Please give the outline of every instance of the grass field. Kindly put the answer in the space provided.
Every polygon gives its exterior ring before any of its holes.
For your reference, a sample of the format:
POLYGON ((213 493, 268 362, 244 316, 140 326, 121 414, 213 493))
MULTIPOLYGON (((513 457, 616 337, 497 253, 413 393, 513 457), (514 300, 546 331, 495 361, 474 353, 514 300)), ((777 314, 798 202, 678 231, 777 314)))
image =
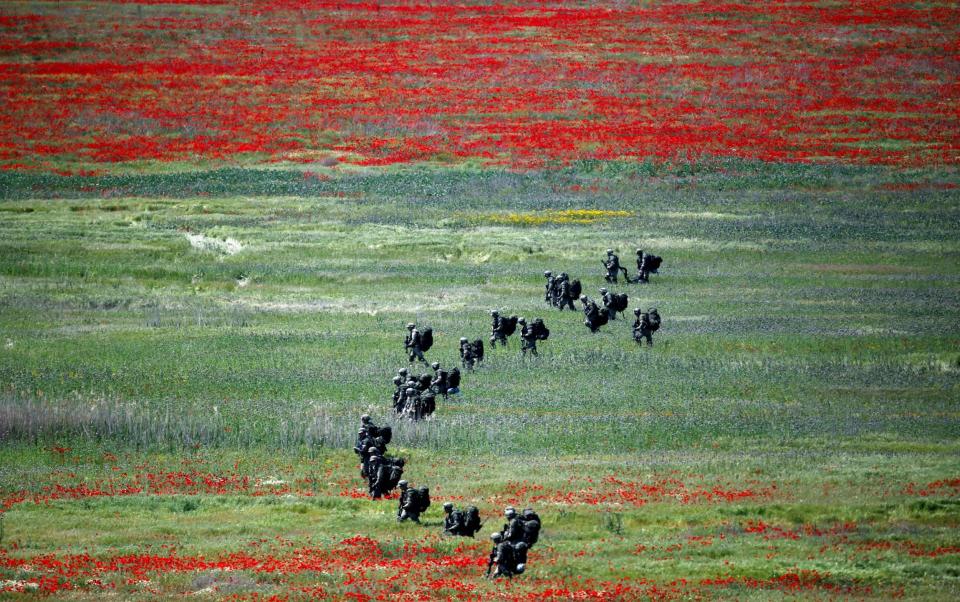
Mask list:
POLYGON ((0 600, 52 595, 63 599, 393 600, 960 599, 960 78, 960 4, 944 0, 634 1, 45 0, 0 2, 0 600), (433 327, 437 342, 427 358, 454 366, 459 336, 487 338, 493 310, 544 320, 552 333, 536 358, 522 358, 517 339, 495 351, 426 422, 397 421, 390 410, 391 378, 407 362, 401 347, 407 321, 433 327), (649 285, 618 284, 633 307, 657 307, 664 320, 651 349, 634 344, 628 319, 589 334, 580 312, 559 312, 543 303, 544 270, 566 271, 596 298, 610 246, 632 272, 638 246, 665 258, 649 285), (394 521, 396 499, 369 500, 351 450, 362 413, 396 431, 390 452, 408 459, 405 479, 431 488, 433 504, 421 526, 394 521), (536 508, 544 528, 523 575, 508 581, 483 579, 490 540, 506 505, 536 508), (486 523, 476 541, 441 537, 444 501, 478 506, 486 523))
POLYGON ((460 167, 236 170, 69 178, 7 172, 0 182, 0 382, 0 489, 4 510, 0 573, 6 591, 37 589, 82 599, 175 597, 195 591, 242 598, 331 596, 535 599, 554 597, 779 599, 788 596, 947 599, 960 594, 960 466, 959 198, 954 170, 785 165, 720 160, 698 166, 582 162, 560 170, 526 172, 460 167), (392 451, 408 458, 408 479, 431 486, 434 502, 423 527, 394 523, 394 502, 366 500, 350 449, 361 412, 391 424, 389 378, 403 364, 403 325, 412 319, 435 328, 437 343, 427 357, 453 365, 459 336, 487 337, 490 308, 545 320, 552 333, 537 359, 521 359, 516 339, 464 379, 463 391, 423 424, 398 424, 392 451), (615 247, 628 267, 638 245, 664 257, 664 267, 649 285, 619 285, 635 306, 658 306, 665 322, 650 350, 633 344, 626 319, 590 335, 579 313, 559 312, 542 302, 544 268, 570 272, 595 296, 604 248, 615 247), (531 555, 529 573, 509 584, 482 580, 488 544, 439 538, 442 501, 477 504, 491 527, 505 504, 535 507, 544 519, 544 536, 531 555))

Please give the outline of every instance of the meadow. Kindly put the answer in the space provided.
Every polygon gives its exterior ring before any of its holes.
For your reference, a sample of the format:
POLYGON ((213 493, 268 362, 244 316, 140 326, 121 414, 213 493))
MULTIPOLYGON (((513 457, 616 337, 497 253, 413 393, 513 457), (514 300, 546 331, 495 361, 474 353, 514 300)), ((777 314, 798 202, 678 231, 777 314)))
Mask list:
POLYGON ((314 0, 12 1, 0 4, 0 598, 301 600, 692 600, 871 599, 950 600, 960 598, 960 128, 957 124, 960 14, 957 3, 883 0, 713 3, 685 1, 389 3, 314 0), (552 333, 536 358, 522 358, 516 337, 489 355, 429 420, 412 424, 391 414, 392 377, 407 362, 401 344, 407 321, 433 327, 437 344, 426 357, 454 366, 459 336, 487 338, 491 309, 545 321, 552 333), (632 342, 629 316, 590 334, 580 312, 558 312, 543 301, 544 270, 566 271, 596 298, 606 249, 615 248, 632 274, 636 247, 665 258, 649 285, 618 283, 633 307, 657 307, 665 320, 650 349, 632 342), (395 522, 396 498, 369 500, 351 449, 362 413, 395 428, 390 453, 407 458, 406 479, 430 487, 434 503, 421 526, 395 522), (490 540, 506 505, 536 508, 544 527, 525 574, 510 581, 483 579, 490 540), (476 540, 440 536, 443 502, 478 505, 486 524, 476 540))
POLYGON ((937 599, 957 587, 958 455, 958 200, 952 171, 783 165, 721 160, 701 167, 604 163, 533 172, 446 167, 231 170, 129 177, 3 176, 0 430, 3 436, 4 574, 8 591, 27 587, 97 598, 108 592, 147 599, 204 590, 237 597, 402 596, 512 599, 587 596, 605 599, 726 597, 776 599, 785 595, 937 599), (390 377, 403 364, 403 325, 411 320, 434 327, 437 344, 427 357, 453 366, 459 336, 487 337, 490 309, 544 319, 553 332, 536 359, 521 359, 516 339, 464 377, 463 394, 440 404, 434 419, 418 424, 396 421, 389 409, 390 377), (602 283, 602 251, 612 245, 627 263, 638 244, 666 258, 650 285, 618 285, 637 307, 657 306, 666 320, 651 349, 635 345, 626 319, 589 334, 579 313, 559 312, 542 302, 544 268, 579 276, 591 296, 602 283), (535 506, 546 520, 542 548, 533 550, 530 574, 508 585, 483 581, 487 544, 439 538, 440 503, 477 504, 491 526, 504 505, 535 506), (423 527, 395 525, 393 502, 367 500, 350 449, 361 412, 397 428, 393 452, 407 457, 410 481, 429 484, 436 503, 423 527))

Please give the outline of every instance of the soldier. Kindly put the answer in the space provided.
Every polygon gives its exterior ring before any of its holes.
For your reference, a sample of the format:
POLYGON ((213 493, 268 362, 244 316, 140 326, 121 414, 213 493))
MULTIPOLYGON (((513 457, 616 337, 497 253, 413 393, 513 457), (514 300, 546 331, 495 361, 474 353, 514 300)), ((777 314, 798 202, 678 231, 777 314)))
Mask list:
POLYGON ((368 492, 373 499, 378 499, 382 495, 376 486, 378 478, 378 473, 383 465, 383 460, 378 449, 371 447, 369 458, 367 462, 366 472, 368 476, 368 492))
POLYGON ((504 321, 497 310, 491 310, 492 326, 490 341, 491 347, 495 347, 498 341, 505 347, 507 344, 507 338, 503 328, 504 324, 504 321))
POLYGON ((451 535, 462 535, 461 531, 464 521, 463 513, 454 510, 454 504, 450 502, 443 503, 443 510, 445 514, 444 521, 444 534, 451 535))
POLYGON ((441 370, 439 362, 433 362, 431 365, 435 373, 435 377, 430 384, 432 390, 439 394, 443 395, 445 399, 448 397, 448 379, 449 373, 445 370, 441 370))
POLYGON ((408 354, 408 359, 411 364, 416 360, 427 363, 423 355, 421 348, 421 335, 414 323, 408 323, 407 326, 408 333, 404 342, 404 346, 408 354))
POLYGON ((460 354, 462 365, 465 369, 472 370, 476 361, 475 352, 473 346, 471 345, 466 337, 460 337, 460 354))
POLYGON ((523 530, 523 522, 512 506, 506 508, 504 512, 507 521, 504 525, 501 534, 504 540, 511 543, 516 543, 523 540, 524 531, 523 530))
POLYGON ((515 559, 514 548, 510 542, 504 540, 500 533, 494 533, 490 535, 494 545, 489 558, 487 570, 487 576, 491 577, 490 572, 495 563, 498 568, 491 578, 503 577, 511 577, 519 572, 515 559))
POLYGON ((616 283, 618 282, 618 275, 621 270, 621 267, 619 261, 619 257, 614 253, 613 249, 606 249, 607 258, 603 263, 607 272, 605 278, 607 282, 616 283))
POLYGON ((607 288, 602 287, 598 290, 601 294, 603 303, 608 312, 609 319, 614 320, 616 319, 616 313, 617 313, 613 294, 609 292, 607 288))
POLYGON ((399 374, 393 378, 393 383, 395 386, 395 390, 393 394, 393 408, 398 414, 402 409, 402 402, 404 390, 404 383, 399 374))
POLYGON ((417 412, 420 401, 420 395, 414 386, 410 386, 405 391, 403 413, 412 418, 417 412))
POLYGON ((574 297, 571 291, 571 283, 567 274, 565 273, 561 273, 558 294, 558 308, 562 311, 565 307, 569 307, 570 310, 575 310, 574 303, 574 297))
POLYGON ((401 490, 397 518, 398 522, 402 522, 408 519, 419 524, 419 517, 421 513, 426 511, 430 504, 428 487, 422 487, 418 489, 409 487, 408 482, 403 480, 398 483, 401 490))
POLYGON ((600 326, 606 323, 604 319, 606 312, 601 313, 599 306, 585 295, 581 295, 580 300, 583 305, 583 310, 585 317, 585 324, 592 332, 596 333, 600 326))
POLYGON ((637 317, 633 325, 633 338, 638 343, 645 339, 648 346, 652 346, 652 328, 650 320, 649 313, 645 312, 641 312, 641 308, 635 308, 634 313, 637 317))
POLYGON ((536 345, 537 335, 532 326, 527 325, 525 318, 519 317, 518 323, 521 327, 520 338, 521 336, 521 350, 524 357, 528 351, 534 356, 538 355, 536 345))
POLYGON ((638 276, 636 281, 645 283, 649 282, 649 268, 647 258, 642 249, 636 249, 637 259, 638 276))
POLYGON ((543 272, 546 279, 545 290, 545 296, 544 300, 552 305, 554 304, 554 294, 556 279, 552 274, 550 270, 543 272))

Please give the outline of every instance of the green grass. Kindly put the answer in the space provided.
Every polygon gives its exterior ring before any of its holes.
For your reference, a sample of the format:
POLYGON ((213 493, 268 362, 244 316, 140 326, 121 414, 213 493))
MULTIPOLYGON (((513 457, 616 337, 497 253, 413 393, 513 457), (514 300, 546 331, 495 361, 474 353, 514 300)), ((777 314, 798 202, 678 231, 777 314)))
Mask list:
MULTIPOLYGON (((96 479, 143 464, 171 467, 199 453, 212 473, 227 471, 239 457, 251 459, 246 475, 297 479, 335 463, 331 479, 359 487, 349 452, 359 413, 389 423, 390 377, 403 364, 403 323, 413 320, 433 326, 437 342, 427 357, 452 365, 459 336, 487 338, 490 308, 545 320, 552 333, 537 359, 522 360, 516 339, 464 379, 463 396, 440 403, 435 419, 420 425, 397 423, 397 447, 410 457, 408 474, 448 495, 476 501, 486 516, 499 511, 504 493, 523 480, 562 492, 574 480, 622 474, 637 483, 677 474, 683 482, 780 483, 782 495, 736 503, 684 505, 663 500, 641 507, 551 502, 540 507, 548 527, 537 577, 570 581, 577 575, 609 580, 625 573, 663 583, 728 575, 765 578, 796 568, 829 573, 836 583, 868 584, 880 599, 893 594, 934 599, 960 588, 955 553, 928 558, 893 549, 851 552, 859 541, 910 541, 926 550, 956 545, 956 489, 921 497, 904 487, 960 477, 960 198, 955 171, 760 164, 719 160, 704 166, 583 163, 552 172, 512 173, 471 167, 328 171, 329 181, 282 169, 107 175, 95 179, 0 173, 0 494, 96 479), (664 267, 649 286, 619 285, 634 305, 658 307, 665 321, 652 349, 638 348, 629 337, 629 320, 615 321, 593 336, 582 324, 582 313, 558 312, 542 303, 543 270, 568 271, 595 297, 604 248, 615 247, 632 274, 637 246, 664 256, 664 267), (859 524, 853 536, 770 541, 738 531, 750 519, 782 526, 859 524), (503 225, 492 214, 540 214, 549 209, 597 209, 631 213, 586 224, 503 225), (192 248, 186 233, 240 241, 240 252, 192 248), (63 460, 47 450, 56 445, 72 448, 63 460), (704 536, 714 543, 695 548, 687 540, 704 536), (121 456, 116 463, 98 460, 106 451, 121 456), (660 551, 635 553, 640 544, 660 551)), ((215 556, 273 536, 323 548, 360 532, 398 543, 431 535, 394 524, 385 505, 347 498, 323 487, 313 498, 259 498, 246 495, 130 496, 15 505, 5 513, 5 541, 18 541, 20 555, 82 550, 109 556, 172 542, 185 552, 215 556)), ((163 577, 164 595, 198 589, 187 574, 163 577)), ((733 589, 711 595, 776 599, 778 591, 733 589)))

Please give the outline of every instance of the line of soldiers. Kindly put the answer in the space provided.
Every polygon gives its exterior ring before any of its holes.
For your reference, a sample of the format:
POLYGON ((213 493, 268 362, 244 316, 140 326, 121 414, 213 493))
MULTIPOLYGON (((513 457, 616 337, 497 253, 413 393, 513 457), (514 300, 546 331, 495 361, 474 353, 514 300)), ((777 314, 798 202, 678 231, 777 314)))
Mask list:
POLYGON ((469 506, 464 510, 455 510, 453 502, 447 502, 442 506, 445 514, 444 521, 444 535, 471 537, 472 539, 482 527, 478 508, 475 506, 469 506))
POLYGON ((636 249, 638 276, 634 279, 630 278, 625 267, 621 266, 619 257, 615 254, 613 249, 607 249, 606 254, 606 259, 602 260, 602 263, 606 269, 605 280, 611 283, 617 283, 619 273, 622 272, 625 279, 628 283, 648 283, 650 273, 657 273, 662 261, 661 257, 646 253, 641 249, 636 249))
POLYGON ((439 362, 432 362, 431 367, 434 371, 433 375, 424 373, 417 377, 406 368, 399 368, 392 381, 395 386, 393 397, 393 408, 396 413, 417 421, 430 415, 436 410, 436 395, 442 395, 445 399, 451 394, 457 394, 460 390, 461 373, 459 369, 455 367, 449 371, 442 369, 439 362))
POLYGON ((397 521, 402 522, 409 519, 416 523, 420 523, 419 516, 428 509, 431 503, 428 487, 424 486, 417 488, 410 487, 406 480, 399 481, 400 493, 397 514, 397 521))
POLYGON ((391 491, 400 484, 405 462, 404 458, 396 458, 386 455, 387 445, 392 439, 392 430, 390 426, 377 427, 372 421, 369 415, 364 414, 361 418, 361 424, 353 451, 359 456, 361 476, 367 481, 369 493, 373 499, 378 499, 391 491))
POLYGON ((527 563, 527 553, 538 540, 542 522, 536 512, 529 508, 525 509, 520 516, 513 507, 507 507, 505 511, 506 522, 501 531, 490 534, 494 545, 488 560, 486 576, 491 577, 491 569, 495 563, 497 568, 491 578, 504 577, 510 577, 523 573, 527 563))
POLYGON ((582 291, 582 287, 580 281, 576 279, 571 280, 565 271, 555 278, 550 270, 543 272, 546 279, 544 300, 561 311, 568 307, 571 311, 575 310, 574 301, 578 299, 582 291))

